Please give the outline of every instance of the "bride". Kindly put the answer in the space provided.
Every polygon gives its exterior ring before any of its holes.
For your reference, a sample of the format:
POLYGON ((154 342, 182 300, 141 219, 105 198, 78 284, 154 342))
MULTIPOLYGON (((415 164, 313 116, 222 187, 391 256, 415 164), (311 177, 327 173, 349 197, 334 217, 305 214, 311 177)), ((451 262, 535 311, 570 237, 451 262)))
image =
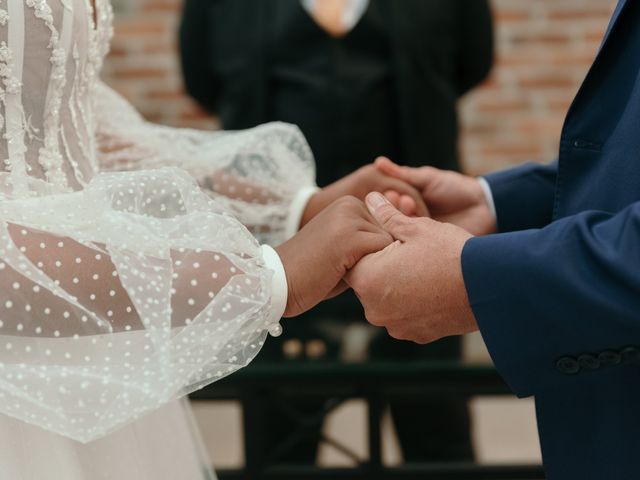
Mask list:
POLYGON ((185 402, 178 399, 245 366, 258 353, 267 333, 280 334, 279 317, 296 315, 343 289, 342 275, 359 257, 387 246, 391 239, 374 225, 361 203, 352 199, 333 201, 347 194, 361 197, 372 189, 396 191, 405 210, 424 208, 416 191, 367 167, 323 190, 315 188, 313 157, 297 128, 275 123, 244 132, 205 132, 172 129, 148 124, 120 97, 97 79, 112 36, 112 11, 105 0, 0 0, 0 227, 0 479, 38 479, 188 480, 213 478, 185 402))

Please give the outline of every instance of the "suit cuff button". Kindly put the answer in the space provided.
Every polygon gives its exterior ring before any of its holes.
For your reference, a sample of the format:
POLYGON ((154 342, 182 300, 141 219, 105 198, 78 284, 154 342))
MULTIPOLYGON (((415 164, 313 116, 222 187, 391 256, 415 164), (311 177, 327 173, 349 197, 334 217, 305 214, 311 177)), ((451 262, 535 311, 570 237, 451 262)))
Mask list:
POLYGON ((572 357, 561 357, 556 363, 556 367, 558 371, 564 374, 569 375, 573 375, 578 373, 580 369, 580 365, 576 359, 572 357))
POLYGON ((605 367, 610 366, 614 366, 620 364, 621 360, 620 354, 614 351, 607 350, 609 351, 604 351, 598 354, 598 359, 600 362, 601 366, 605 367))
POLYGON ((600 360, 593 355, 589 354, 583 354, 578 357, 578 363, 581 369, 588 370, 597 370, 600 366, 600 360))
POLYGON ((621 350, 620 353, 623 361, 628 362, 640 362, 640 349, 633 347, 628 347, 621 350))

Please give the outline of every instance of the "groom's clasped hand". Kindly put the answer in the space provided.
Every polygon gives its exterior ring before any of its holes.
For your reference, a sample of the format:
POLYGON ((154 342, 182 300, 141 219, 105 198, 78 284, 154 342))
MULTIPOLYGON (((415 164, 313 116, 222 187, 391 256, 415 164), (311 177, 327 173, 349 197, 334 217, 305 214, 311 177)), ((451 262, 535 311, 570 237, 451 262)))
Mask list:
POLYGON ((301 314, 326 299, 339 294, 348 288, 343 279, 346 274, 362 257, 381 250, 392 243, 393 239, 375 220, 363 202, 368 192, 377 190, 393 192, 395 205, 405 214, 423 216, 428 213, 420 192, 406 181, 387 174, 374 165, 368 165, 315 193, 308 202, 301 219, 298 233, 276 248, 285 270, 289 292, 285 316, 290 317, 301 314))
MULTIPOLYGON (((443 337, 476 331, 477 326, 467 298, 461 266, 461 254, 466 241, 474 235, 483 235, 496 231, 496 222, 481 185, 476 179, 453 172, 442 171, 428 167, 418 168, 401 167, 382 157, 362 172, 359 186, 355 178, 348 177, 330 187, 334 191, 322 191, 318 202, 323 201, 322 196, 346 194, 303 221, 303 226, 296 236, 277 248, 283 262, 287 276, 289 293, 286 316, 294 316, 349 288, 353 288, 363 305, 367 319, 372 324, 385 327, 392 337, 423 343, 431 342, 443 337)), ((307 210, 314 208, 312 199, 307 210)))

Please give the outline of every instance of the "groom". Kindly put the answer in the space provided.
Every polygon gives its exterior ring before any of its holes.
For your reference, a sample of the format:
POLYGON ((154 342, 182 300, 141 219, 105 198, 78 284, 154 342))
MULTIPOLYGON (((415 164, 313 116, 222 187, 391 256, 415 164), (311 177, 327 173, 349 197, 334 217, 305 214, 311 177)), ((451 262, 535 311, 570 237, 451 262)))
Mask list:
POLYGON ((565 119, 558 160, 549 166, 526 165, 478 180, 432 168, 412 169, 379 159, 378 168, 421 189, 433 219, 413 219, 400 214, 381 194, 371 193, 366 200, 372 215, 397 241, 382 251, 364 258, 346 278, 363 302, 369 322, 386 328, 392 336, 423 343, 480 329, 498 369, 519 397, 535 395, 545 469, 550 480, 601 480, 638 478, 640 470, 640 0, 620 0, 600 51, 565 119))

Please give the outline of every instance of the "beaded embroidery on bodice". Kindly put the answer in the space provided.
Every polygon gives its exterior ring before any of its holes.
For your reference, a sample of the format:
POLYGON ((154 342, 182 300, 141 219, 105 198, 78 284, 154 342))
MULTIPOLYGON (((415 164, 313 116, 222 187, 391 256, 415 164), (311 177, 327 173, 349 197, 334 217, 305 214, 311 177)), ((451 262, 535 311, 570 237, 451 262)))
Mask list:
POLYGON ((91 0, 1 0, 0 25, 7 26, 1 33, 3 37, 0 42, 0 101, 2 108, 0 123, 2 137, 0 143, 0 155, 3 161, 0 177, 0 195, 18 197, 47 192, 61 192, 77 190, 86 185, 98 170, 92 96, 103 61, 108 51, 112 32, 112 8, 107 0, 96 0, 96 16, 91 0), (34 68, 33 58, 47 54, 49 62, 38 62, 38 68, 34 68), (34 100, 35 91, 42 98, 34 100), (9 21, 24 18, 23 22, 9 21))

